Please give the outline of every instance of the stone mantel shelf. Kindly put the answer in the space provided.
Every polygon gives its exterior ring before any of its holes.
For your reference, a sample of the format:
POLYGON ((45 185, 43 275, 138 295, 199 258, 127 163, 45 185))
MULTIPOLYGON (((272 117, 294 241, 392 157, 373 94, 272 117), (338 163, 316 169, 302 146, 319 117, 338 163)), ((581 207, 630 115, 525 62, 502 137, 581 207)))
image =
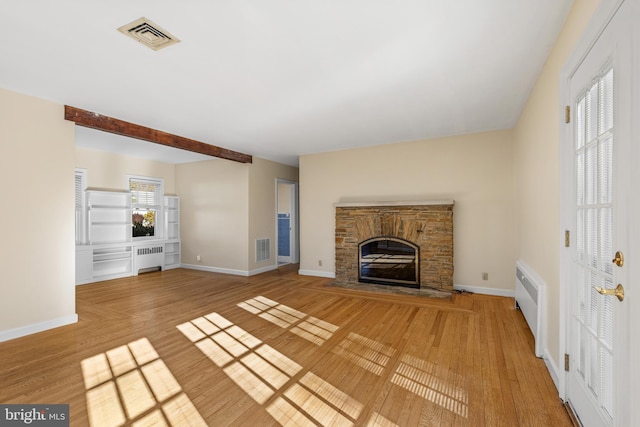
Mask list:
POLYGON ((334 204, 335 207, 345 208, 350 207, 380 207, 415 206, 430 206, 428 205, 437 206, 450 206, 454 205, 454 200, 421 200, 417 201, 399 201, 363 202, 339 202, 334 204))

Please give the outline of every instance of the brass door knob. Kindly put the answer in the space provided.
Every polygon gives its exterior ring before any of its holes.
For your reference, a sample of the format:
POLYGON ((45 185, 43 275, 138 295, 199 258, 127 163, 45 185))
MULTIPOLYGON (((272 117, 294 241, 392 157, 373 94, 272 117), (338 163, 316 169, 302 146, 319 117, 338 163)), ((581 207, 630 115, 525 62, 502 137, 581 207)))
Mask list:
POLYGON ((611 261, 615 264, 620 267, 622 267, 624 264, 624 257, 622 252, 618 251, 617 251, 615 255, 615 258, 611 261))
POLYGON ((616 288, 612 289, 609 289, 601 287, 594 287, 595 290, 602 295, 609 296, 615 296, 617 297, 619 301, 623 301, 624 297, 624 289, 622 285, 618 284, 616 288))

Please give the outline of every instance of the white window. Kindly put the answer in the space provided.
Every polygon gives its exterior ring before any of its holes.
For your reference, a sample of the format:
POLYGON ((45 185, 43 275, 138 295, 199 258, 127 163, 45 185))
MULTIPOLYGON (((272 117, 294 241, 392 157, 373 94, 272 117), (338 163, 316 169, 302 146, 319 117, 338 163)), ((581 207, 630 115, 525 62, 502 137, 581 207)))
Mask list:
POLYGON ((140 239, 161 238, 162 201, 164 194, 164 183, 162 179, 137 176, 129 176, 129 189, 131 193, 132 213, 132 237, 135 239, 140 239))
POLYGON ((87 185, 87 170, 85 169, 76 168, 75 171, 75 236, 76 244, 84 244, 86 241, 86 237, 85 192, 87 185))

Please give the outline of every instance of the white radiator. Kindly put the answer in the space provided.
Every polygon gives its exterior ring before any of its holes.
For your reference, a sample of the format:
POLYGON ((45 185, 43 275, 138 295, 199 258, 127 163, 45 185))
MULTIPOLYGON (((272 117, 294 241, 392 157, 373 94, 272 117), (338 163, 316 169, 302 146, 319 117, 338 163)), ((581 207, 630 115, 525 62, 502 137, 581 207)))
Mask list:
POLYGON ((535 355, 538 357, 543 357, 544 351, 544 316, 545 294, 546 284, 524 262, 519 260, 516 264, 515 299, 515 304, 516 308, 521 310, 533 334, 535 343, 535 355))
POLYGON ((157 268, 161 270, 164 268, 164 246, 156 244, 155 245, 136 247, 134 251, 134 274, 137 275, 142 270, 157 268))

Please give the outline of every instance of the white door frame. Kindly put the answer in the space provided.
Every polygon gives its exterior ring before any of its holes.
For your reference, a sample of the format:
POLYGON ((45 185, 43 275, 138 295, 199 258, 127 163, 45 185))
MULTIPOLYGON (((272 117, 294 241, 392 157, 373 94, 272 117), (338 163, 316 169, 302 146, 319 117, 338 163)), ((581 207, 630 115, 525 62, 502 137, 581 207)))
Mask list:
MULTIPOLYGON (((560 75, 560 92, 558 117, 564 117, 565 105, 573 105, 574 101, 570 95, 570 80, 617 11, 624 2, 633 4, 633 9, 638 11, 640 0, 602 0, 591 21, 567 61, 560 75)), ((573 168, 563 167, 574 160, 573 143, 571 126, 565 124, 564 119, 560 125, 560 150, 559 157, 560 171, 559 175, 560 215, 559 240, 564 243, 565 230, 572 230, 575 219, 573 215, 573 168)), ((569 285, 571 278, 572 250, 563 246, 560 251, 559 277, 560 289, 560 353, 566 353, 570 346, 568 339, 568 319, 571 314, 570 305, 569 285)), ((640 327, 631 327, 629 338, 629 349, 623 368, 628 374, 625 379, 628 384, 614 385, 618 394, 622 385, 628 398, 628 402, 640 402, 640 368, 637 361, 640 356, 640 327)), ((630 263, 625 288, 625 303, 629 304, 627 310, 630 325, 640 325, 640 310, 628 309, 639 306, 633 295, 640 279, 640 265, 630 263)), ((640 409, 632 404, 615 414, 615 425, 640 425, 640 409)), ((632 138, 631 155, 628 161, 632 164, 634 159, 640 160, 640 150, 639 145, 640 127, 637 120, 633 120, 632 138)), ((628 95, 632 98, 635 109, 627 113, 640 114, 640 90, 638 86, 640 79, 636 77, 633 83, 634 93, 628 95)), ((562 400, 567 400, 567 375, 560 366, 559 376, 559 393, 562 400)), ((640 197, 636 195, 628 199, 625 211, 632 212, 634 207, 638 210, 640 197)), ((629 170, 633 175, 631 182, 640 183, 640 172, 637 164, 629 170)), ((638 236, 638 225, 634 224, 633 218, 627 218, 631 235, 638 236)), ((634 73, 638 72, 638 44, 634 44, 634 73)), ((640 242, 635 242, 628 250, 635 250, 634 259, 639 260, 640 242)), ((631 196, 635 188, 627 188, 627 192, 631 196)), ((558 360, 564 361, 564 354, 558 354, 558 360)), ((575 245, 574 236, 571 236, 571 246, 575 245)), ((635 189, 636 193, 640 193, 640 189, 635 189)))
POLYGON ((278 204, 279 184, 287 184, 290 189, 290 214, 291 212, 290 221, 291 226, 290 239, 290 262, 294 264, 299 262, 299 246, 298 201, 298 182, 280 178, 276 178, 275 187, 276 185, 276 207, 275 212, 276 234, 276 263, 278 258, 278 217, 278 204))

